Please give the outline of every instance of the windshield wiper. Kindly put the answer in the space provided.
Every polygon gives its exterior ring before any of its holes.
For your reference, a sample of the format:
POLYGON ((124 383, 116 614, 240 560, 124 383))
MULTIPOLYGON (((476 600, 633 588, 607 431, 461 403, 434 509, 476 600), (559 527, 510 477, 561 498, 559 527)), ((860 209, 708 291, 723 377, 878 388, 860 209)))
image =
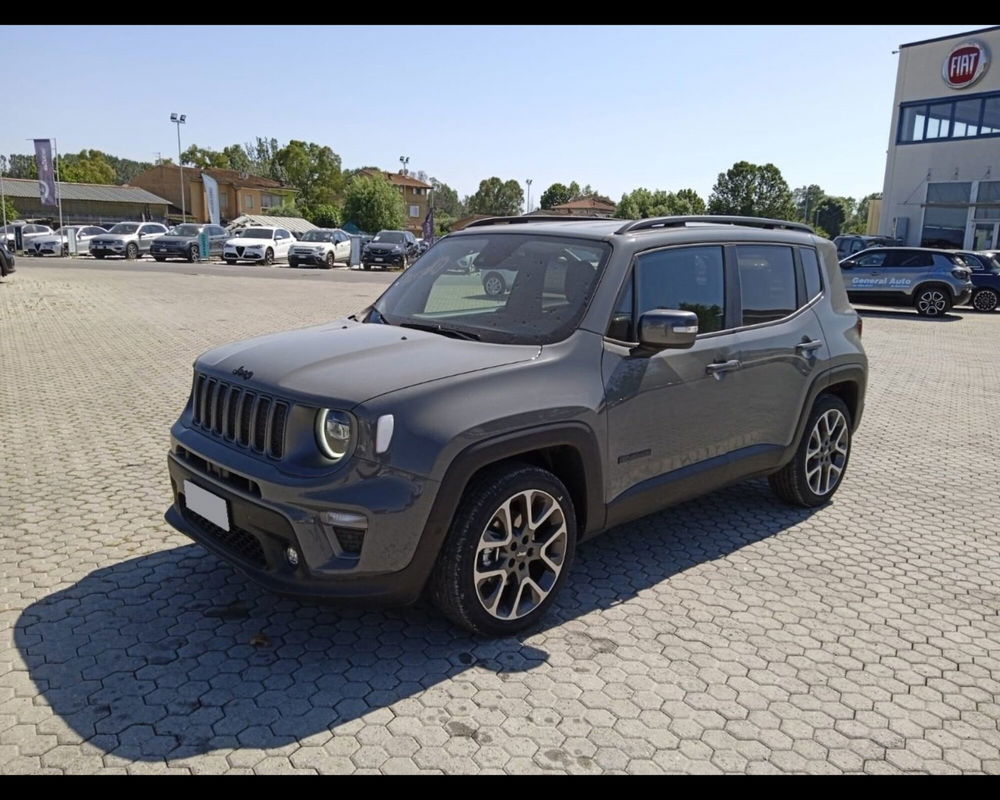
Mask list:
POLYGON ((447 328, 439 324, 411 323, 398 323, 399 327, 409 328, 427 331, 454 338, 468 340, 478 341, 482 338, 477 334, 452 328, 447 328))

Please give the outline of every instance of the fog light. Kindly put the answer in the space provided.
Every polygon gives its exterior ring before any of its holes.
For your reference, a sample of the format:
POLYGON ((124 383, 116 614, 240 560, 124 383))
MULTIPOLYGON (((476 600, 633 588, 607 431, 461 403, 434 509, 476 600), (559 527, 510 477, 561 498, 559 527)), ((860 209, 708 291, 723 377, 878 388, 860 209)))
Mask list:
POLYGON ((287 547, 285 551, 285 556, 288 563, 293 567, 297 566, 299 562, 299 555, 295 549, 291 547, 287 547))
POLYGON ((337 526, 363 530, 367 528, 367 518, 362 514, 343 511, 326 511, 320 513, 320 519, 322 523, 333 526, 337 526))

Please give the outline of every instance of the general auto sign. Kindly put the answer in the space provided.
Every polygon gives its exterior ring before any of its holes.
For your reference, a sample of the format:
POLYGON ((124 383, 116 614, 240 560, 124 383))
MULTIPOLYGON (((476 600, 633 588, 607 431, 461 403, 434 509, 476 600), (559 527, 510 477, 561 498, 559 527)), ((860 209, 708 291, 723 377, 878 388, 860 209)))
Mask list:
POLYGON ((989 51, 985 44, 976 40, 971 40, 962 43, 953 48, 946 57, 942 66, 942 76, 945 82, 950 88, 963 89, 973 85, 983 76, 989 67, 990 57, 989 51))

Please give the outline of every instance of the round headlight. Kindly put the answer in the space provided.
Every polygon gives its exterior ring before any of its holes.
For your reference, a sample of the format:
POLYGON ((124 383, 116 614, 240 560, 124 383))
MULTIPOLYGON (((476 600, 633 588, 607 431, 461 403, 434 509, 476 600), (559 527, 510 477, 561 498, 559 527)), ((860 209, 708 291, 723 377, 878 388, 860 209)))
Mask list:
POLYGON ((346 413, 325 409, 321 409, 317 415, 316 426, 316 433, 317 443, 322 453, 327 457, 336 461, 340 460, 347 454, 352 438, 352 424, 351 419, 346 413))

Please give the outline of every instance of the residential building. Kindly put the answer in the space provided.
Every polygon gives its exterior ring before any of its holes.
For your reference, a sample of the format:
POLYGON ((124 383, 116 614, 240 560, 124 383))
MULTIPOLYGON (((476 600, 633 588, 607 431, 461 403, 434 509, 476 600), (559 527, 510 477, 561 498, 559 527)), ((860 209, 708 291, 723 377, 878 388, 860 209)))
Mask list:
POLYGON ((964 33, 901 45, 879 224, 879 234, 898 237, 909 245, 981 250, 1000 248, 1000 65, 992 65, 992 54, 1000 52, 1000 25, 964 33))
MULTIPOLYGON (((169 200, 141 188, 113 185, 59 182, 57 188, 62 201, 62 218, 64 224, 90 224, 113 223, 121 221, 147 221, 166 222, 169 200)), ((59 207, 43 206, 40 201, 39 182, 35 179, 16 179, 3 177, 4 195, 15 207, 20 218, 34 220, 47 220, 50 224, 59 225, 59 207)))
POLYGON ((369 169, 362 170, 362 174, 374 175, 380 172, 399 190, 403 198, 404 206, 405 228, 417 236, 421 236, 422 230, 422 224, 428 212, 432 186, 411 176, 399 173, 385 172, 369 169))
MULTIPOLYGON (((224 225, 238 216, 266 214, 268 210, 294 202, 296 190, 271 179, 226 169, 189 167, 183 169, 185 197, 184 202, 187 220, 207 223, 209 219, 206 194, 202 175, 207 174, 218 182, 220 214, 220 223, 224 225)), ((131 185, 142 187, 169 200, 171 205, 170 214, 171 221, 180 221, 182 212, 180 168, 174 164, 159 164, 132 178, 131 185)))

